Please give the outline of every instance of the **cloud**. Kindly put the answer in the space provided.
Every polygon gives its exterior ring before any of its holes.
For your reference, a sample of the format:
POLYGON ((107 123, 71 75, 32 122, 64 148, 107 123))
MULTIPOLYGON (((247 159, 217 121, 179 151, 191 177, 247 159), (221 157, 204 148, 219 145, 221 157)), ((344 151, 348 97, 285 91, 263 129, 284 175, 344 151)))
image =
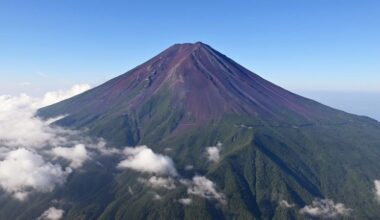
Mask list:
POLYGON ((56 207, 51 207, 43 213, 38 219, 39 220, 58 220, 62 218, 64 213, 64 210, 55 208, 56 207))
POLYGON ((375 197, 378 202, 380 202, 380 180, 376 180, 374 181, 375 189, 375 197))
POLYGON ((5 96, 0 96, 0 144, 10 147, 28 146, 37 148, 50 140, 54 137, 53 129, 50 128, 47 123, 38 118, 34 117, 35 111, 39 105, 37 101, 30 97, 24 94, 17 97, 5 96))
POLYGON ((56 164, 52 164, 49 162, 45 162, 43 158, 39 155, 23 148, 22 148, 9 152, 6 156, 4 160, 0 161, 0 186, 7 192, 12 194, 16 198, 23 201, 32 189, 41 192, 50 192, 58 185, 62 185, 71 171, 71 169, 63 170, 61 166, 56 164))
POLYGON ((164 188, 169 190, 177 188, 176 187, 175 182, 173 178, 169 177, 170 178, 166 178, 153 176, 148 179, 140 179, 141 181, 142 182, 153 188, 164 188))
POLYGON ((220 159, 220 152, 222 145, 221 141, 220 143, 219 141, 216 146, 207 147, 206 150, 207 156, 210 161, 214 162, 218 162, 220 159))
POLYGON ((134 148, 128 147, 124 149, 124 154, 127 158, 119 163, 118 166, 120 168, 127 168, 142 172, 152 173, 164 175, 178 176, 176 169, 172 160, 170 157, 159 154, 154 153, 151 149, 146 146, 138 146, 134 148))
POLYGON ((226 204, 226 200, 224 195, 225 194, 217 192, 215 183, 203 176, 194 176, 192 180, 193 181, 183 180, 182 179, 182 183, 188 186, 187 193, 190 194, 197 195, 203 197, 207 199, 214 199, 218 201, 223 204, 226 204))
POLYGON ((159 194, 155 193, 153 193, 153 200, 161 200, 162 198, 159 194))
POLYGON ((71 87, 71 89, 67 90, 61 90, 57 91, 47 92, 44 96, 41 103, 42 106, 47 106, 58 102, 69 98, 73 96, 77 95, 86 91, 90 89, 91 87, 90 85, 86 84, 79 84, 71 87))
POLYGON ((111 155, 122 154, 122 150, 115 148, 107 147, 104 139, 98 139, 96 143, 93 143, 90 145, 88 147, 97 151, 103 155, 111 155))
POLYGON ((84 162, 89 158, 86 148, 83 144, 78 144, 73 147, 67 147, 69 148, 61 147, 57 147, 52 149, 52 153, 57 156, 68 160, 71 161, 70 166, 74 168, 78 168, 81 167, 84 162))
POLYGON ((132 195, 134 195, 134 193, 133 189, 129 186, 128 187, 128 192, 132 195))
POLYGON ((185 170, 193 170, 194 168, 194 166, 192 165, 186 165, 185 168, 185 170))
POLYGON ((207 155, 209 160, 213 162, 218 162, 220 158, 220 149, 216 147, 207 147, 207 155))
POLYGON ((295 204, 291 203, 289 203, 289 202, 285 200, 281 200, 279 203, 281 207, 286 208, 291 208, 295 207, 295 204))
POLYGON ((164 149, 165 152, 169 152, 173 150, 172 148, 168 147, 164 149))
POLYGON ((65 168, 55 160, 58 156, 70 161, 70 166, 73 168, 79 168, 89 157, 89 153, 110 154, 119 153, 119 151, 106 147, 104 140, 90 138, 81 132, 67 129, 53 125, 53 122, 65 116, 45 120, 35 116, 38 108, 60 101, 82 92, 88 89, 89 85, 76 85, 67 91, 49 92, 42 98, 34 98, 24 94, 17 96, 12 96, 0 95, 0 183, 0 187, 13 196, 18 199, 23 200, 33 191, 41 192, 52 191, 54 187, 63 183, 69 173, 70 168, 65 168), (52 155, 56 156, 54 159, 52 155))
POLYGON ((192 199, 190 198, 182 198, 178 200, 178 202, 184 205, 190 205, 192 203, 192 199))
POLYGON ((84 85, 74 85, 69 91, 49 92, 42 98, 33 98, 25 94, 22 94, 18 96, 12 96, 0 95, 0 144, 10 147, 32 147, 36 148, 41 147, 46 143, 57 139, 56 136, 62 136, 61 133, 67 131, 50 126, 51 120, 45 121, 35 116, 37 109, 54 103, 70 97, 70 96, 78 94, 89 88, 89 85, 82 84, 84 85))
POLYGON ((349 216, 352 211, 352 209, 346 208, 344 204, 340 203, 336 203, 336 205, 333 200, 327 199, 314 199, 311 205, 308 205, 299 210, 301 214, 304 214, 309 215, 314 217, 329 218, 334 218, 340 216, 349 216))

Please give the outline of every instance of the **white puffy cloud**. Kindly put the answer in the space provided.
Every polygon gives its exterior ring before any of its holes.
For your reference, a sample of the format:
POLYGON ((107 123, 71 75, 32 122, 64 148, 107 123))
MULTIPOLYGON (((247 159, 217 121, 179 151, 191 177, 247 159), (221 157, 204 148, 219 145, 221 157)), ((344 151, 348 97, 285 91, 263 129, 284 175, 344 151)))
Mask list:
POLYGON ((62 218, 64 213, 64 210, 55 208, 56 207, 51 207, 43 213, 38 219, 39 220, 58 220, 62 218))
POLYGON ((154 176, 153 176, 148 179, 140 179, 141 181, 142 182, 153 188, 164 188, 170 190, 176 188, 175 181, 174 179, 170 177, 166 178, 154 176))
POLYGON ((4 160, 0 161, 0 186, 6 191, 12 194, 16 198, 20 200, 24 200, 30 191, 32 189, 41 192, 51 192, 55 186, 63 184, 67 176, 71 171, 71 169, 63 170, 61 166, 56 164, 52 164, 49 162, 45 162, 43 158, 39 155, 23 148, 8 152, 4 160))
POLYGON ((178 202, 184 205, 190 205, 192 201, 192 199, 190 198, 182 198, 178 200, 178 202))
POLYGON ((295 207, 295 204, 291 203, 289 203, 289 202, 285 200, 281 200, 279 203, 281 207, 286 208, 291 208, 295 207))
POLYGON ((352 211, 352 209, 346 208, 344 204, 340 203, 333 203, 335 202, 329 199, 316 199, 312 201, 312 204, 306 206, 301 209, 300 208, 300 213, 303 214, 309 215, 314 217, 329 218, 334 218, 340 216, 349 216, 352 211))
POLYGON ((223 204, 227 203, 226 202, 225 196, 224 194, 217 191, 215 183, 203 176, 194 176, 192 180, 193 181, 183 180, 182 181, 183 184, 187 185, 187 193, 190 194, 196 195, 209 199, 214 199, 218 201, 223 204))
POLYGON ((146 146, 139 146, 132 148, 128 147, 124 149, 124 154, 126 157, 126 159, 120 162, 118 165, 119 168, 127 168, 142 172, 152 173, 166 175, 176 176, 177 172, 173 162, 171 158, 167 156, 159 154, 154 153, 151 149, 146 146))
POLYGON ((41 106, 47 106, 58 102, 69 98, 73 96, 77 95, 86 91, 90 89, 91 87, 90 85, 86 84, 78 84, 73 86, 68 90, 61 90, 49 92, 46 93, 43 98, 41 102, 41 106))
POLYGON ((3 145, 16 148, 22 146, 39 147, 54 137, 54 133, 47 123, 34 116, 36 109, 38 106, 37 101, 25 95, 21 95, 18 97, 4 96, 0 96, 0 143, 3 145))
POLYGON ((65 99, 89 89, 89 85, 76 85, 67 91, 49 92, 42 98, 34 98, 24 94, 17 96, 12 96, 0 95, 0 159, 1 163, 0 182, 0 187, 13 196, 21 200, 25 199, 31 191, 37 191, 43 192, 52 190, 57 185, 63 183, 71 169, 62 168, 58 161, 54 162, 52 155, 58 156, 66 159, 71 162, 70 166, 73 168, 79 168, 89 157, 90 150, 102 154, 112 154, 120 152, 114 149, 107 148, 104 141, 87 137, 80 132, 59 127, 51 124, 65 116, 45 120, 35 116, 37 109, 65 99))
POLYGON ((208 147, 206 148, 207 152, 208 159, 213 162, 218 162, 220 158, 220 149, 214 146, 212 147, 208 147))
POLYGON ((74 168, 78 168, 81 167, 84 162, 89 158, 86 148, 83 144, 78 144, 73 147, 57 147, 52 149, 52 153, 57 156, 60 157, 64 158, 70 161, 71 161, 70 166, 74 168))
POLYGON ((88 89, 89 85, 75 85, 69 91, 49 92, 42 98, 33 98, 25 94, 22 94, 18 96, 12 96, 0 95, 0 145, 16 148, 21 147, 36 148, 41 147, 47 143, 57 140, 57 136, 61 136, 62 132, 67 133, 67 131, 50 126, 50 123, 57 119, 43 121, 45 120, 35 117, 36 110, 47 105, 57 102, 69 97, 80 93, 88 89))
POLYGON ((221 141, 220 143, 219 141, 216 146, 211 146, 206 148, 206 153, 209 160, 213 162, 218 162, 220 159, 220 153, 222 145, 221 141))
POLYGON ((375 197, 378 202, 380 202, 380 180, 376 180, 374 181, 375 189, 375 197))

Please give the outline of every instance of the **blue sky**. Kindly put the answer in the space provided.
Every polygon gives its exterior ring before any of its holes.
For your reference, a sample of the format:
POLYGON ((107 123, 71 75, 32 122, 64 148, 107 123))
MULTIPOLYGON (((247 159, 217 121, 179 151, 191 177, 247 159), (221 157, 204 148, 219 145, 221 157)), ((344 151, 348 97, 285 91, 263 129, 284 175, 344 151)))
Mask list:
POLYGON ((88 83, 96 85, 122 73, 143 62, 174 43, 203 41, 263 77, 288 89, 304 94, 332 92, 351 92, 363 94, 380 94, 380 0, 289 0, 213 1, 126 1, 74 0, 55 1, 47 0, 1 0, 0 5, 0 93, 16 94, 22 92, 41 94, 47 90, 61 89, 77 83, 88 83))

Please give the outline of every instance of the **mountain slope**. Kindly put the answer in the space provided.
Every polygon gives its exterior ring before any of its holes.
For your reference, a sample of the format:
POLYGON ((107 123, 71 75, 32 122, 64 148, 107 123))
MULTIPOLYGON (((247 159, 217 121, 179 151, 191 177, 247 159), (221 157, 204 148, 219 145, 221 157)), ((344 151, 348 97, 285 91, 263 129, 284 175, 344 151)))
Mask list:
POLYGON ((121 133, 117 134, 111 131, 113 137, 120 136, 120 145, 137 143, 141 135, 152 132, 142 130, 137 133, 135 128, 128 132, 125 127, 135 127, 137 123, 143 128, 157 124, 161 126, 159 131, 170 133, 201 126, 209 122, 216 121, 227 115, 235 115, 262 118, 271 123, 283 123, 299 125, 322 122, 341 123, 347 121, 346 114, 332 109, 291 93, 261 78, 205 44, 199 42, 194 44, 176 44, 145 63, 120 76, 105 83, 88 92, 41 110, 40 115, 47 117, 58 115, 69 115, 65 119, 60 121, 60 125, 80 127, 87 126, 98 132, 100 136, 105 135, 103 130, 108 130, 108 123, 118 122, 121 133))
MULTIPOLYGON (((65 218, 70 219, 266 219, 301 219, 311 217, 298 211, 317 198, 330 199, 352 209, 349 216, 340 215, 336 218, 373 219, 380 217, 380 207, 375 199, 373 181, 380 178, 380 124, 374 120, 345 113, 291 93, 261 78, 205 44, 199 42, 194 44, 176 44, 138 67, 87 92, 40 110, 39 116, 48 118, 63 115, 67 116, 56 122, 57 125, 79 129, 85 129, 92 136, 105 138, 110 145, 118 147, 141 145, 147 145, 157 152, 171 156, 181 176, 191 178, 195 175, 203 175, 213 181, 226 198, 226 204, 192 195, 192 204, 184 206, 177 201, 186 195, 186 187, 180 184, 173 190, 154 190, 141 184, 137 179, 143 175, 130 170, 122 171, 115 168, 118 162, 116 158, 104 158, 101 162, 107 166, 100 168, 89 163, 84 172, 73 173, 66 186, 50 196, 68 202, 65 218), (220 149, 220 158, 217 162, 207 161, 207 146, 214 146, 219 142, 224 143, 220 149), (161 200, 151 199, 154 193, 161 194, 161 200), (280 204, 282 200, 294 205, 287 207, 280 204), (194 169, 185 169, 190 164, 194 169)), ((6 208, 0 208, 0 213, 8 213, 6 216, 25 218, 26 214, 9 213, 6 208)), ((36 198, 42 205, 48 198, 36 198)))

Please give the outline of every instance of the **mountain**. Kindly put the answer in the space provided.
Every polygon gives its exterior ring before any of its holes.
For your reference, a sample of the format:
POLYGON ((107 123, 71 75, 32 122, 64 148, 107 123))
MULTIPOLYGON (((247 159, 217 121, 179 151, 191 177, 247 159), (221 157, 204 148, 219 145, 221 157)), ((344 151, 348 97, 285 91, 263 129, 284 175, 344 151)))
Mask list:
POLYGON ((170 135, 175 136, 192 129, 219 121, 227 116, 243 118, 244 122, 247 117, 260 123, 262 119, 271 124, 283 124, 289 126, 307 125, 321 122, 328 123, 346 123, 348 115, 291 93, 265 80, 203 43, 199 42, 193 44, 176 44, 143 64, 118 77, 113 79, 90 91, 68 100, 40 110, 40 114, 46 117, 52 117, 58 115, 69 115, 65 119, 60 121, 59 125, 90 128, 92 134, 104 137, 112 136, 111 141, 120 146, 127 144, 133 146, 156 133, 161 134, 156 139, 161 139, 161 135, 170 135), (116 132, 109 132, 109 126, 113 127, 116 132))
MULTIPOLYGON (((117 147, 147 145, 155 152, 172 158, 180 177, 190 179, 197 175, 206 177, 223 196, 225 201, 220 202, 221 196, 202 195, 189 191, 184 180, 171 190, 150 188, 141 183, 141 178, 151 178, 146 174, 141 174, 135 171, 115 169, 118 163, 117 157, 106 156, 101 160, 103 168, 90 162, 85 165, 82 172, 74 172, 67 181, 66 185, 50 194, 34 198, 35 206, 46 204, 49 199, 56 198, 66 202, 65 219, 308 219, 313 218, 380 219, 380 205, 376 200, 374 181, 380 178, 380 123, 372 119, 346 113, 292 93, 262 78, 205 44, 198 42, 193 44, 176 44, 144 63, 120 76, 86 92, 56 104, 40 109, 38 113, 40 117, 49 118, 62 115, 66 116, 54 123, 59 126, 75 129, 85 130, 88 135, 105 139, 110 146, 117 147), (190 204, 184 205, 177 201, 188 196, 193 200, 190 204), (207 151, 213 149, 214 160, 207 160, 207 151), (305 211, 313 205, 318 215, 305 211), (158 192, 160 196, 156 201, 151 195, 158 192)), ((33 207, 22 213, 11 212, 4 206, 0 212, 11 218, 26 218, 28 212, 33 214, 33 207)))

